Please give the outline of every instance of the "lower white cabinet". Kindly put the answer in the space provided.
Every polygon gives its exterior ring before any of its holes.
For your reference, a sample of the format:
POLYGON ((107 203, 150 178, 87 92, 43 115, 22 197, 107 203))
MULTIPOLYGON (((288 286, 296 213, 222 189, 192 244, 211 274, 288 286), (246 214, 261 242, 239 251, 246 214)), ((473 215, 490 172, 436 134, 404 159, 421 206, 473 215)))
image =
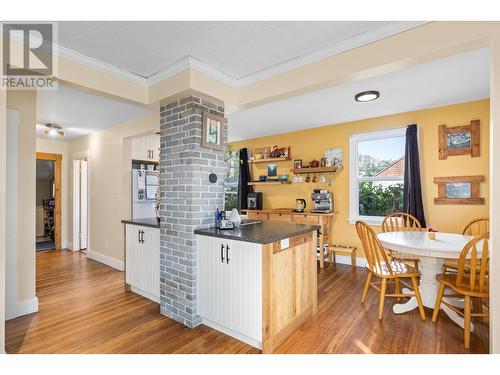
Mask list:
POLYGON ((198 271, 198 290, 197 307, 203 323, 256 347, 261 348, 262 336, 262 245, 258 244, 197 235, 198 257, 197 267, 198 271))
POLYGON ((126 224, 125 265, 125 281, 132 291, 156 302, 159 303, 160 299, 160 232, 159 228, 155 228, 130 224, 126 224))

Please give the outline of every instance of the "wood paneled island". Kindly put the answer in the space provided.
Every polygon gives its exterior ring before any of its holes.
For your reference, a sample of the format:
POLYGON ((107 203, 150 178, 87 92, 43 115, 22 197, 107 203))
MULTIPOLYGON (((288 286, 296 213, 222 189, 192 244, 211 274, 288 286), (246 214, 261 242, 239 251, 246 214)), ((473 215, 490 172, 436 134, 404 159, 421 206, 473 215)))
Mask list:
POLYGON ((198 253, 198 290, 197 307, 203 323, 256 347, 262 349, 262 353, 271 353, 278 345, 307 319, 317 312, 316 233, 318 226, 275 222, 256 222, 237 229, 223 231, 213 228, 196 230, 198 253))

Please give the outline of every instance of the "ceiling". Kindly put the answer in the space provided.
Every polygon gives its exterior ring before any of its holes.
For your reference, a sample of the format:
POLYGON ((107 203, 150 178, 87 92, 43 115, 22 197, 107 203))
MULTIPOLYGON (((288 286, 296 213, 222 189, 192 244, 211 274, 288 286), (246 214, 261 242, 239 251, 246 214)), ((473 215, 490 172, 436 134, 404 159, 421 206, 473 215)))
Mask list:
POLYGON ((356 47, 397 33, 422 24, 422 22, 368 21, 288 22, 241 22, 203 21, 134 22, 130 21, 100 22, 58 22, 59 45, 66 49, 93 60, 104 63, 142 78, 149 78, 188 57, 234 79, 240 79, 282 65, 292 67, 294 62, 309 63, 308 58, 318 59, 356 47))
POLYGON ((49 180, 53 178, 54 178, 54 161, 48 160, 38 160, 37 158, 36 163, 36 179, 39 180, 49 180))
POLYGON ((44 138, 53 138, 44 134, 45 127, 43 125, 50 123, 54 123, 62 127, 65 133, 65 137, 56 137, 57 140, 67 141, 113 126, 138 116, 148 113, 151 109, 101 96, 63 85, 59 83, 58 90, 51 91, 45 90, 38 91, 37 115, 37 137, 44 138))
POLYGON ((370 79, 358 81, 255 107, 228 115, 230 141, 247 139, 363 119, 481 99, 489 98, 489 49, 478 50, 415 66, 397 72, 379 76, 370 79), (380 90, 380 98, 372 102, 359 103, 354 100, 355 93, 368 90, 380 90))

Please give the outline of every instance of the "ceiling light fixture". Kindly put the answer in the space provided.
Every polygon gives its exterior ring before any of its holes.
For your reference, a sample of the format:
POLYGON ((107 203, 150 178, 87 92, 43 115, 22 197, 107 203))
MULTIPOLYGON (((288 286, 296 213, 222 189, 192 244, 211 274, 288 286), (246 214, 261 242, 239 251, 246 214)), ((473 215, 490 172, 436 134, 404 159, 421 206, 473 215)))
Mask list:
POLYGON ((372 101, 378 99, 380 95, 379 91, 371 90, 372 91, 367 91, 361 92, 355 95, 355 100, 359 102, 367 102, 372 101))
POLYGON ((44 132, 45 135, 53 136, 57 136, 58 135, 62 137, 64 136, 64 132, 61 127, 52 123, 50 123, 45 125, 46 129, 44 132))

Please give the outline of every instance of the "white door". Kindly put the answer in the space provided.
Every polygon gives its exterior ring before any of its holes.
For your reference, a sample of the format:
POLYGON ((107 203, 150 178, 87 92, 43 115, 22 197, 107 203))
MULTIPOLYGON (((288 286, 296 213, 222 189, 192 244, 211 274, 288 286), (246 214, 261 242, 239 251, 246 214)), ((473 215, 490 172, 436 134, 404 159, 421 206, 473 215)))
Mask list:
POLYGON ((148 294, 155 297, 159 300, 160 296, 160 230, 155 228, 145 227, 140 227, 143 231, 142 239, 143 241, 141 252, 142 263, 141 280, 139 288, 148 294))
POLYGON ((88 245, 87 243, 88 241, 88 163, 87 159, 82 159, 80 162, 80 249, 87 249, 88 245))
POLYGON ((159 162, 160 160, 160 136, 159 134, 155 134, 151 136, 151 144, 152 156, 152 160, 159 162))
POLYGON ((126 274, 126 283, 132 286, 139 288, 141 282, 142 264, 142 259, 141 254, 142 250, 141 235, 141 227, 133 225, 126 225, 126 254, 125 258, 126 274))
POLYGON ((8 218, 6 221, 6 234, 5 243, 6 247, 5 268, 5 319, 8 320, 18 317, 17 308, 17 240, 18 236, 17 217, 18 207, 17 203, 18 199, 17 193, 18 167, 18 159, 17 155, 19 112, 8 109, 6 119, 6 190, 7 194, 6 205, 6 211, 8 218))

